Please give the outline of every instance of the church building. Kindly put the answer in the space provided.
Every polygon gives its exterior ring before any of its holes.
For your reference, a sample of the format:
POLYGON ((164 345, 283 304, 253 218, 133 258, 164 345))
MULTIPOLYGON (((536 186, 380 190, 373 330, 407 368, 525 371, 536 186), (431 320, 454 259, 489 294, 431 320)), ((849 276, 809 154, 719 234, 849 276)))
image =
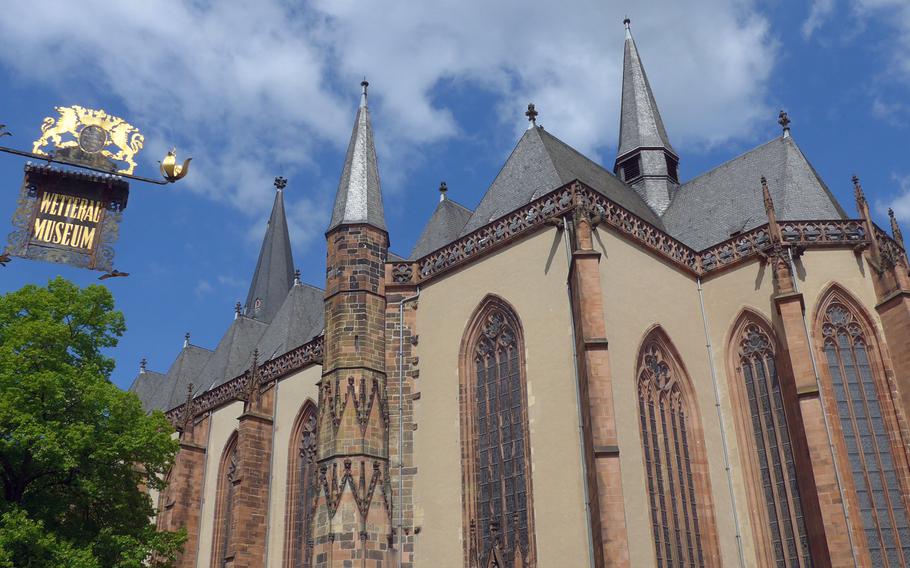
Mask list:
POLYGON ((528 105, 529 126, 474 209, 451 200, 442 184, 438 204, 408 259, 391 253, 365 81, 327 232, 325 283, 305 285, 294 270, 283 198, 286 180, 278 177, 273 208, 245 303, 212 351, 187 341, 165 374, 142 368, 131 388, 149 411, 161 408, 176 427, 180 446, 165 492, 153 494, 160 530, 185 529, 188 539, 176 565, 203 568, 488 568, 910 566, 910 267, 894 216, 887 231, 874 224, 858 178, 853 179, 857 204, 840 204, 795 142, 783 111, 781 135, 690 180, 679 179, 679 164, 626 19, 619 143, 615 162, 604 167, 537 125, 534 105, 528 105))

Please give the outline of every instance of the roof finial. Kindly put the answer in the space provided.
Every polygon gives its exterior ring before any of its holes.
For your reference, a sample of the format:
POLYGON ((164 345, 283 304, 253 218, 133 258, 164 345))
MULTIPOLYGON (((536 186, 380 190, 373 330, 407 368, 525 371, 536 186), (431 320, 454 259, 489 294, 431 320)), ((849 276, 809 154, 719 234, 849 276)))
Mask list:
POLYGON ((894 240, 898 242, 901 246, 905 248, 902 232, 899 226, 892 208, 888 208, 888 212, 892 233, 894 240))
POLYGON ((441 181, 440 183, 439 190, 440 194, 439 201, 441 202, 446 200, 447 198, 447 192, 448 190, 447 185, 445 181, 441 181))
POLYGON ((301 273, 299 269, 295 269, 294 276, 294 285, 297 286, 301 285, 300 275, 301 273))
POLYGON ((361 83, 362 90, 362 94, 360 106, 365 108, 367 105, 367 95, 369 83, 365 76, 361 83))
POLYGON ((140 361, 139 368, 139 373, 142 374, 146 372, 147 364, 147 360, 144 356, 140 361))
POLYGON ((281 176, 279 176, 274 179, 274 185, 277 191, 282 191, 287 185, 287 179, 281 176))
POLYGON ((781 126, 783 130, 783 138, 790 138, 790 126, 789 126, 791 122, 786 111, 781 110, 779 114, 778 122, 781 126))
POLYGON ((623 22, 625 30, 626 39, 631 38, 631 32, 630 25, 631 21, 627 14, 623 21, 623 22))
POLYGON ((536 126, 536 119, 539 113, 536 110, 534 103, 529 103, 527 107, 525 114, 527 116, 530 123, 528 129, 530 129, 536 126))
POLYGON ((184 337, 184 341, 183 346, 185 348, 189 346, 190 338, 190 333, 188 332, 186 332, 184 337))
POLYGON ((235 319, 238 319, 241 313, 241 303, 238 301, 235 305, 235 319))

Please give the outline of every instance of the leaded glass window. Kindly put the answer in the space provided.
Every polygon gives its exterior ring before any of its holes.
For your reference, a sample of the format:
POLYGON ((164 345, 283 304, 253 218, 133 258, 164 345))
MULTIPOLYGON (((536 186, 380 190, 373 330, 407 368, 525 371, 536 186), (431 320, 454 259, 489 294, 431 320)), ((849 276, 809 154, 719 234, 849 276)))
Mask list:
POLYGON ((289 523, 287 565, 293 568, 312 568, 313 537, 313 520, 318 492, 316 469, 317 414, 315 405, 307 403, 300 416, 292 441, 288 497, 288 523, 289 523))
POLYGON ((213 543, 213 550, 212 567, 221 568, 228 565, 230 548, 235 482, 238 467, 236 433, 226 447, 221 465, 219 482, 217 491, 219 499, 216 512, 216 519, 218 523, 216 527, 216 536, 213 543))
POLYGON ((534 566, 533 512, 531 505, 529 447, 522 347, 516 317, 497 301, 481 312, 468 342, 470 359, 464 363, 471 366, 464 383, 467 406, 467 415, 466 480, 474 486, 467 488, 469 528, 469 564, 488 565, 491 559, 508 566, 534 566))
POLYGON ((867 542, 873 566, 902 566, 910 562, 910 528, 904 506, 887 425, 883 415, 875 373, 870 360, 870 344, 864 327, 847 305, 835 299, 825 309, 822 330, 824 355, 830 376, 835 402, 857 498, 859 516, 867 542))
POLYGON ((699 498, 693 474, 691 419, 679 382, 678 366, 671 363, 663 346, 656 340, 647 341, 640 356, 638 376, 639 411, 650 513, 658 566, 705 566, 705 552, 702 540, 703 522, 698 513, 699 498))
POLYGON ((765 511, 772 558, 775 566, 786 568, 810 566, 811 562, 802 508, 800 500, 789 432, 787 426, 775 357, 774 344, 770 336, 757 324, 750 322, 743 327, 739 336, 738 366, 748 405, 751 428, 758 468, 758 481, 765 511))

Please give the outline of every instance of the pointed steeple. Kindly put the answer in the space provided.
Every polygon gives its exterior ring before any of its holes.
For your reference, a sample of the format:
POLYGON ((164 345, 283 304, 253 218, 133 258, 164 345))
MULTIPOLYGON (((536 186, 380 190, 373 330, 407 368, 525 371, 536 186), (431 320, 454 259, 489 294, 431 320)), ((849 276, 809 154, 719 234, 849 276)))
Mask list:
POLYGON ((263 241, 258 260, 244 308, 244 315, 268 323, 270 322, 281 306, 294 281, 294 268, 283 199, 283 192, 287 182, 286 178, 278 177, 275 181, 276 193, 271 214, 263 241))
POLYGON ((334 205, 332 218, 328 231, 342 224, 369 224, 386 231, 377 161, 367 101, 367 88, 369 84, 365 79, 361 84, 362 88, 361 101, 357 113, 334 205))
POLYGON ((624 21, 625 37, 620 131, 617 156, 613 171, 635 189, 659 216, 665 211, 678 184, 678 156, 670 143, 630 28, 630 21, 627 17, 624 21))

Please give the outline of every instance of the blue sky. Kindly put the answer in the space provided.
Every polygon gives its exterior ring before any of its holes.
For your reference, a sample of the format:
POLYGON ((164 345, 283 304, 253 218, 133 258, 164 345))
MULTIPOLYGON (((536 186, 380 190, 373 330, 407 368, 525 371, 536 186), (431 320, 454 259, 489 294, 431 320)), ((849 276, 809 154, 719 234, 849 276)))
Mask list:
MULTIPOLYGON (((364 74, 371 81, 370 100, 392 250, 406 256, 437 202, 439 180, 447 180, 451 199, 474 208, 524 129, 526 102, 536 102, 540 123, 558 137, 610 168, 617 140, 624 15, 632 17, 632 28, 672 142, 681 157, 681 176, 686 180, 779 134, 777 110, 789 111, 795 140, 850 213, 854 211, 850 176, 860 175, 879 224, 886 226, 889 204, 910 228, 910 166, 906 150, 910 126, 910 6, 906 0, 709 1, 475 2, 470 0, 392 3, 322 0, 312 2, 240 1, 107 2, 102 0, 28 2, 9 0, 0 23, 0 119, 15 136, 0 139, 1 144, 28 149, 55 105, 102 108, 131 122, 147 135, 136 173, 156 176, 156 163, 171 145, 194 158, 188 178, 176 185, 164 187, 133 183, 114 265, 132 276, 106 281, 129 327, 113 355, 118 362, 113 381, 127 388, 144 356, 153 370, 166 371, 190 331, 193 343, 213 349, 232 317, 235 302, 244 300, 273 196, 272 179, 279 174, 289 178, 286 196, 295 259, 305 281, 321 286, 324 279, 324 237, 364 74)), ((0 270, 0 293, 61 275, 83 285, 97 282, 98 273, 18 259, 0 270)), ((2 153, 0 218, 9 228, 25 161, 2 153)))

